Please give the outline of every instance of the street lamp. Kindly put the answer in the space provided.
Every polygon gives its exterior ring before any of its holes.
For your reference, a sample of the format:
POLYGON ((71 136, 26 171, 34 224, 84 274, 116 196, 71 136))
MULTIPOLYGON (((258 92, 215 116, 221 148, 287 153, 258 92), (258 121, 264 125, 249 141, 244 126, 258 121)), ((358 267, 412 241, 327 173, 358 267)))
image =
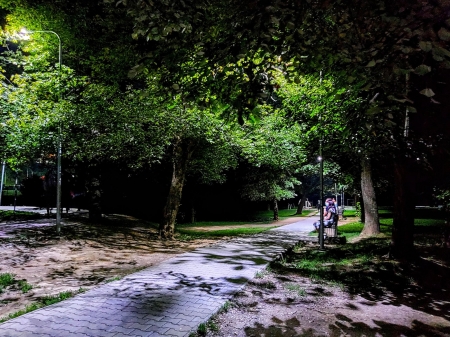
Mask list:
POLYGON ((320 170, 319 174, 320 178, 320 217, 319 236, 319 240, 320 250, 324 250, 324 224, 323 203, 323 198, 324 200, 323 193, 323 165, 322 148, 322 144, 323 140, 321 139, 320 138, 319 145, 319 155, 318 159, 320 164, 320 170))
MULTIPOLYGON (((61 121, 59 121, 58 130, 57 158, 57 192, 56 207, 57 211, 56 218, 56 229, 59 234, 61 227, 61 166, 62 146, 61 133, 61 121)), ((41 30, 29 31, 24 28, 19 32, 24 36, 34 33, 49 33, 54 35, 58 38, 59 46, 59 73, 60 77, 59 86, 60 86, 59 91, 60 98, 61 100, 62 92, 61 80, 62 74, 62 45, 60 36, 56 32, 49 30, 41 30)))
MULTIPOLYGON (((320 163, 320 215, 319 238, 319 250, 323 251, 324 249, 324 221, 323 208, 324 202, 323 189, 324 191, 323 184, 323 155, 322 151, 323 139, 323 135, 321 132, 320 136, 319 145, 319 155, 318 159, 320 163)), ((322 111, 319 116, 319 119, 321 127, 323 127, 322 120, 322 111)), ((323 75, 322 71, 320 71, 320 83, 322 83, 323 75)))

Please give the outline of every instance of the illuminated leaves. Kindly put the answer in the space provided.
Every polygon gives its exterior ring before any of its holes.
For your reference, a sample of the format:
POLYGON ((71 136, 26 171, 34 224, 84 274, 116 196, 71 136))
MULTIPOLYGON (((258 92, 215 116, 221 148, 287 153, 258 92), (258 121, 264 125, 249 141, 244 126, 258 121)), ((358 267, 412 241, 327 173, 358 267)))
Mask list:
POLYGON ((426 88, 422 90, 421 89, 420 94, 421 94, 427 97, 431 97, 436 95, 435 94, 432 89, 428 88, 426 88))

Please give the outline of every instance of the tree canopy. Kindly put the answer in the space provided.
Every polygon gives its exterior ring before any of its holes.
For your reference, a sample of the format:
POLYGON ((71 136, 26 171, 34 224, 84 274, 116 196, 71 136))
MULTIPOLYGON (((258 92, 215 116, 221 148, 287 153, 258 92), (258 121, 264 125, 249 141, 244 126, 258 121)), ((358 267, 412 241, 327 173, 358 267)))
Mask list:
POLYGON ((250 2, 209 0, 170 2, 163 0, 77 1, 25 0, 0 0, 3 19, 1 60, 2 84, 0 91, 2 110, 0 138, 3 157, 13 165, 42 156, 54 158, 56 132, 61 125, 65 160, 92 164, 119 163, 131 171, 170 162, 172 176, 161 228, 163 237, 172 237, 185 179, 195 179, 200 182, 224 181, 224 172, 241 164, 247 167, 241 194, 253 200, 276 200, 293 196, 304 166, 311 165, 321 141, 326 158, 339 176, 360 180, 366 215, 366 234, 376 234, 378 224, 373 173, 381 171, 374 159, 385 162, 392 171, 381 178, 394 180, 397 187, 394 242, 407 242, 403 248, 411 249, 411 237, 395 236, 412 226, 409 206, 411 179, 406 172, 413 166, 416 174, 424 167, 432 167, 432 158, 448 136, 439 128, 420 126, 432 124, 432 115, 446 116, 442 108, 447 102, 442 76, 450 67, 450 1, 434 0, 426 4, 420 1, 327 1, 258 1, 250 2), (57 32, 62 41, 63 65, 58 65, 58 40, 41 30, 57 32), (33 31, 28 41, 20 41, 17 32, 23 27, 33 31))

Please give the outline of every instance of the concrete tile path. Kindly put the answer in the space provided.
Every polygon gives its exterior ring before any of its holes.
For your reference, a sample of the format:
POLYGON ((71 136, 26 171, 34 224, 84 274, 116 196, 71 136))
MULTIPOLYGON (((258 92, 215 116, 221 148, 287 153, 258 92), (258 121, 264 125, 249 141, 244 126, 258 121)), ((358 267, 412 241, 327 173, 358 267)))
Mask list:
POLYGON ((70 299, 35 311, 6 322, 0 325, 0 337, 89 337, 112 336, 116 337, 181 336, 187 336, 196 330, 199 324, 205 322, 220 309, 229 298, 243 287, 259 271, 265 268, 267 264, 301 239, 307 237, 317 216, 305 218, 293 218, 283 221, 289 224, 261 234, 224 241, 183 254, 160 264, 130 275, 120 280, 99 287, 70 299))

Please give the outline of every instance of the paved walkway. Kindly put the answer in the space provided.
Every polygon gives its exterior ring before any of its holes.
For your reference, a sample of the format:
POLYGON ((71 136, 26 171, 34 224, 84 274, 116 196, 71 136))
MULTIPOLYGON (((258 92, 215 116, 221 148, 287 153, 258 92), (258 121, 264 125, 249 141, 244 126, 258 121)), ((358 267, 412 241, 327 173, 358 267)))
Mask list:
POLYGON ((222 307, 227 300, 241 288, 271 261, 308 234, 318 217, 290 219, 295 222, 258 235, 224 241, 183 254, 155 266, 130 275, 120 280, 99 287, 65 301, 38 310, 6 322, 0 325, 0 337, 62 337, 71 336, 88 337, 112 336, 116 337, 179 336, 187 336, 196 330, 199 324, 205 322, 222 307))

